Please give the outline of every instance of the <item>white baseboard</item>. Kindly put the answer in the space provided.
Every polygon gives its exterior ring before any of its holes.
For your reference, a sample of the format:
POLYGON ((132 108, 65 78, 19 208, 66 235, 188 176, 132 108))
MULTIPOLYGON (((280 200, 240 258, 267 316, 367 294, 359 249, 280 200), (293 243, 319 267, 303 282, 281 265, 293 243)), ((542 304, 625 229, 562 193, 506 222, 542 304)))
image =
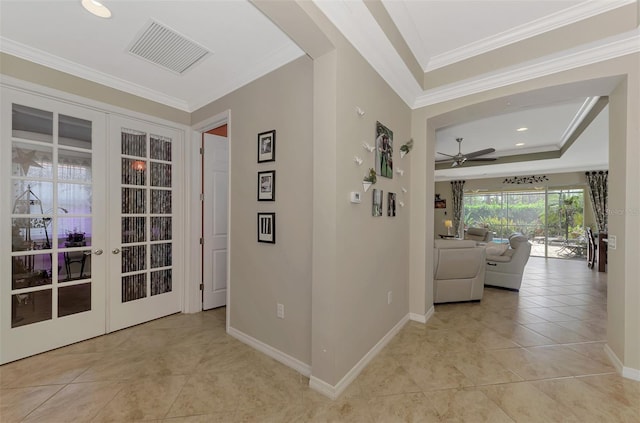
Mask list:
POLYGON ((640 370, 631 368, 629 367, 625 367, 621 361, 609 346, 608 344, 605 344, 604 350, 611 362, 618 372, 624 377, 633 380, 640 381, 640 370))
POLYGON ((433 304, 431 307, 424 315, 415 313, 409 313, 409 320, 415 321, 421 323, 427 323, 427 322, 433 315, 435 310, 433 304))
POLYGON ((409 321, 409 315, 407 314, 389 331, 380 340, 377 344, 373 346, 345 376, 334 386, 324 381, 313 376, 310 377, 309 386, 318 392, 332 399, 337 399, 340 395, 353 381, 371 361, 390 341, 402 328, 409 321))
POLYGON ((311 376, 311 366, 277 349, 242 332, 232 327, 227 327, 227 333, 231 336, 261 352, 307 377, 311 376))

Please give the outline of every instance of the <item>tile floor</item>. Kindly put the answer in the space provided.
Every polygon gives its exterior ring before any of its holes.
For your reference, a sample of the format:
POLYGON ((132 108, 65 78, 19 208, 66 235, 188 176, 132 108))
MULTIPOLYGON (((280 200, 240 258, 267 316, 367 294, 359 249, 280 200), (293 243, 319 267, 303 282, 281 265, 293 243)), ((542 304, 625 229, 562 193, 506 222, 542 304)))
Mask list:
POLYGON ((0 367, 0 422, 126 422, 130 421, 179 422, 593 422, 640 422, 640 383, 617 376, 603 350, 606 333, 606 275, 587 268, 585 261, 531 259, 527 267, 526 280, 520 293, 487 288, 481 303, 439 305, 427 325, 409 322, 336 402, 329 400, 308 388, 308 379, 224 334, 224 309, 192 315, 175 315, 0 367))

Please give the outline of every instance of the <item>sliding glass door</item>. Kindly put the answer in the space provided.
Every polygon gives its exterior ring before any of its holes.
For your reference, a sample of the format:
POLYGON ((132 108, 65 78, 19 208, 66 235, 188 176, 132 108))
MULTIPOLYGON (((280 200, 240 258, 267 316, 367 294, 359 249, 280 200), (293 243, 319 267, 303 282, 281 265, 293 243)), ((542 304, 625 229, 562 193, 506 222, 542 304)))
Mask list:
POLYGON ((475 193, 471 192, 464 194, 464 227, 487 227, 493 232, 495 242, 506 242, 510 233, 519 232, 528 237, 533 246, 531 256, 570 258, 582 257, 586 250, 586 241, 584 237, 584 188, 567 187, 563 188, 475 193))

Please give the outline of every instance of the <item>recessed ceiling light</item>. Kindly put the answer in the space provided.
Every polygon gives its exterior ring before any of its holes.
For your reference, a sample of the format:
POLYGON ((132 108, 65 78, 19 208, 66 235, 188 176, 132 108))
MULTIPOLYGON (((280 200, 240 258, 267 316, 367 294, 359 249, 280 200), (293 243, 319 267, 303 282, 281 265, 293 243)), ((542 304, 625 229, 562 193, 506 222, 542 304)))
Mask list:
POLYGON ((525 144, 524 142, 520 142, 515 144, 517 146, 524 146, 525 144))
POLYGON ((111 11, 101 3, 95 0, 82 0, 81 3, 84 8, 91 13, 99 17, 106 18, 111 18, 111 11))
POLYGON ((526 127, 520 127, 522 128, 518 128, 517 131, 520 132, 526 131, 529 129, 526 127))

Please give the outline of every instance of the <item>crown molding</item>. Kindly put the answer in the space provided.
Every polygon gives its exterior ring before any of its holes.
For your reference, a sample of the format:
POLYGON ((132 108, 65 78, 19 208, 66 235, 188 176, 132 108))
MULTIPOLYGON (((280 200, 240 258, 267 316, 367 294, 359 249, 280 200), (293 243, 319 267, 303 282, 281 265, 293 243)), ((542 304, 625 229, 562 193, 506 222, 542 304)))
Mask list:
POLYGON ((415 99, 412 108, 416 109, 469 95, 518 83, 579 67, 596 63, 639 52, 640 48, 640 30, 634 30, 612 41, 571 53, 563 52, 554 55, 541 58, 539 62, 516 68, 507 68, 500 72, 471 79, 431 90, 425 91, 415 99))
POLYGON ((421 87, 370 12, 365 4, 361 1, 322 1, 314 0, 314 3, 322 13, 326 16, 342 35, 360 54, 403 101, 410 107, 415 100, 416 94, 421 92, 421 87), (353 19, 357 16, 357 23, 353 19))
POLYGON ((182 100, 129 82, 106 74, 97 70, 57 57, 49 53, 25 45, 0 36, 0 51, 56 70, 134 95, 168 106, 184 111, 189 112, 187 103, 182 100))
POLYGON ((269 54, 269 59, 261 62, 259 66, 248 67, 246 72, 239 75, 225 85, 213 84, 207 87, 207 90, 203 90, 204 95, 192 102, 189 102, 187 111, 192 112, 211 103, 249 83, 305 55, 305 53, 296 44, 290 44, 276 50, 269 54))
POLYGON ((537 36, 542 34, 621 7, 634 3, 637 0, 612 0, 604 2, 588 1, 576 5, 509 30, 474 42, 431 58, 424 70, 428 72, 487 52, 537 36))

